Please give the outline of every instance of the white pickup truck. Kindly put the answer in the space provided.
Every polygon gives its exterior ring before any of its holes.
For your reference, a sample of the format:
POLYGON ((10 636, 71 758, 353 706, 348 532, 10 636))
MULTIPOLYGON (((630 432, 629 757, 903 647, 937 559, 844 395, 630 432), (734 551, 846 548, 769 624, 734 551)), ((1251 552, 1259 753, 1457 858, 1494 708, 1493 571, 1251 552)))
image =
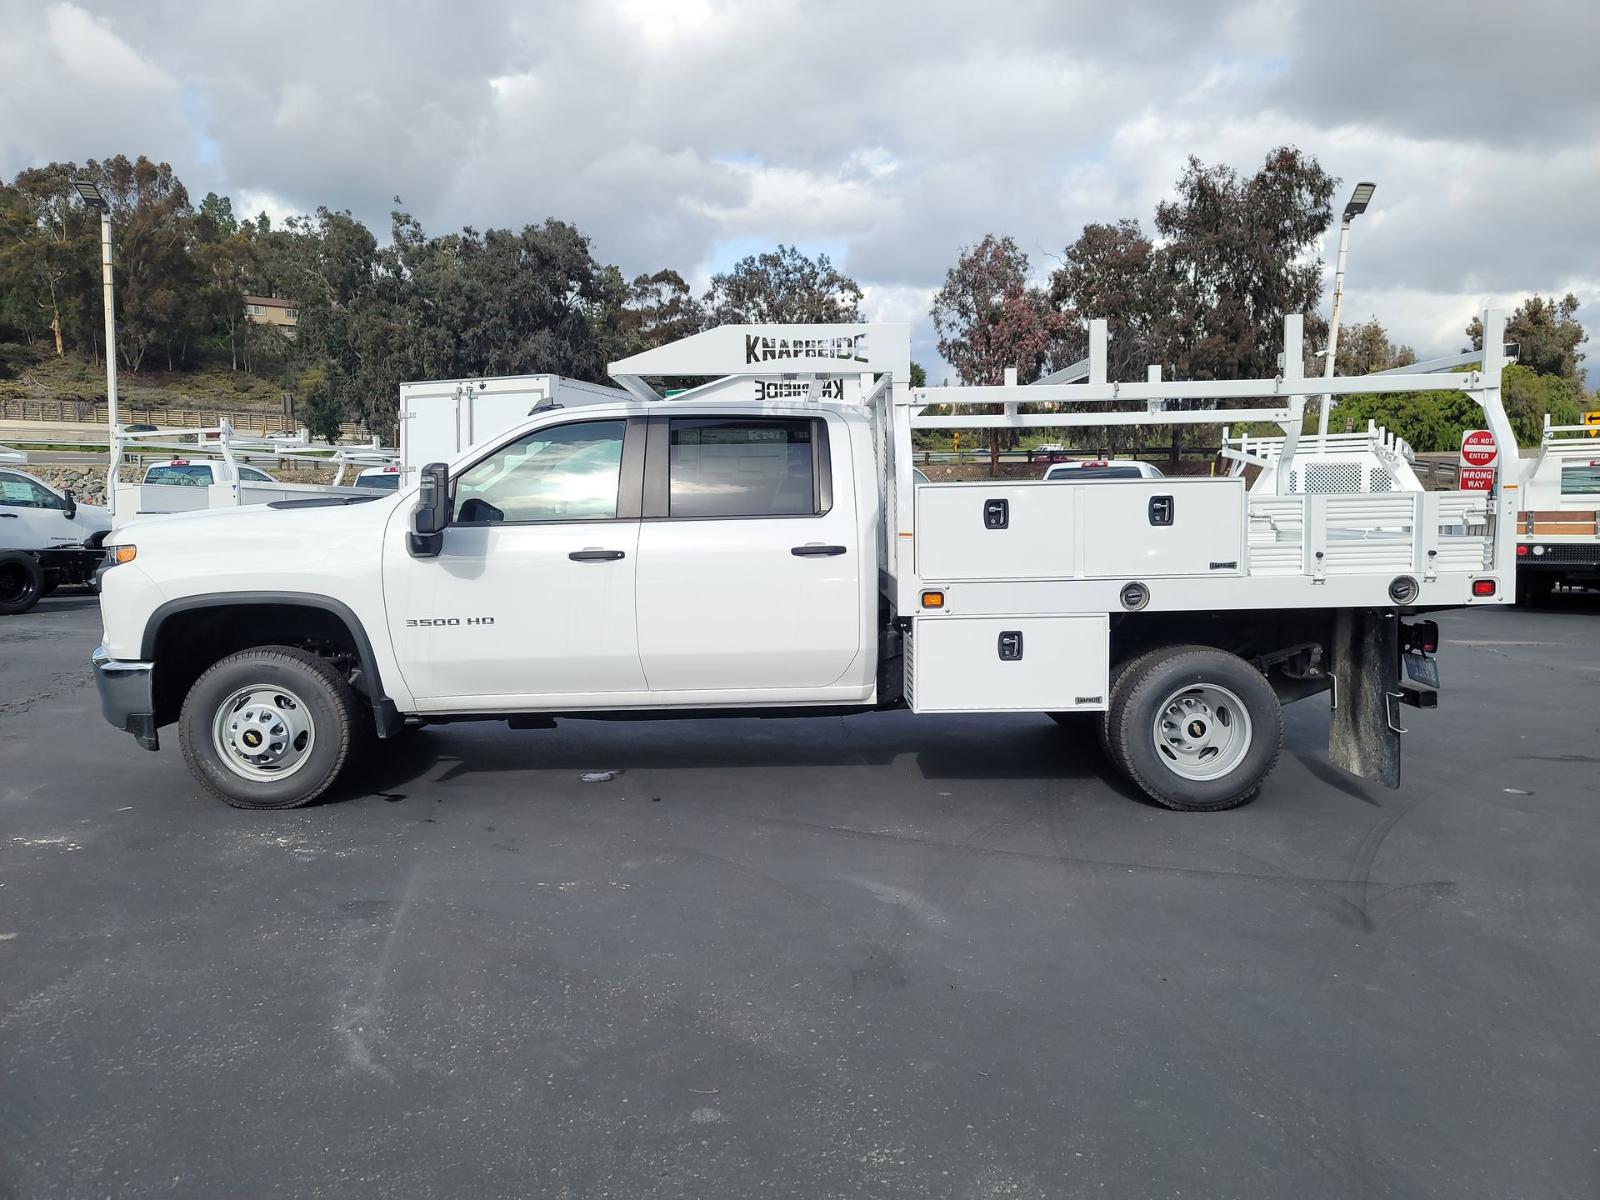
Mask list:
MULTIPOLYGON (((1435 705, 1434 627, 1401 615, 1436 608, 1509 602, 1515 494, 1344 495, 1247 492, 1242 477, 1108 480, 1079 485, 1033 479, 913 484, 912 429, 1279 421, 1288 468, 1309 393, 1439 389, 1440 376, 1303 379, 1299 317, 1285 322, 1286 374, 1274 380, 1120 384, 1105 380, 1105 325, 1094 321, 1087 381, 1026 387, 910 388, 908 326, 725 326, 612 364, 629 400, 543 409, 387 495, 290 501, 134 522, 117 533, 101 589, 105 640, 93 657, 105 716, 151 750, 171 723, 196 779, 228 804, 269 809, 302 805, 331 786, 360 741, 422 722, 495 719, 535 728, 562 717, 844 714, 904 706, 919 713, 1035 713, 1097 721, 1111 762, 1158 802, 1179 809, 1225 809, 1254 796, 1279 756, 1282 701, 1334 691, 1330 753, 1336 764, 1397 786, 1401 704, 1435 705), (699 388, 665 400, 648 378, 769 379, 778 374, 817 385, 768 402, 742 386, 699 388), (1205 411, 1151 402, 1174 398, 1249 403, 1205 411)), ((1452 376, 1515 458, 1493 350, 1481 370, 1452 376)))
POLYGON ((0 616, 26 612, 58 585, 90 584, 103 556, 102 543, 112 524, 104 508, 78 502, 70 491, 58 492, 33 475, 9 466, 0 466, 0 616))

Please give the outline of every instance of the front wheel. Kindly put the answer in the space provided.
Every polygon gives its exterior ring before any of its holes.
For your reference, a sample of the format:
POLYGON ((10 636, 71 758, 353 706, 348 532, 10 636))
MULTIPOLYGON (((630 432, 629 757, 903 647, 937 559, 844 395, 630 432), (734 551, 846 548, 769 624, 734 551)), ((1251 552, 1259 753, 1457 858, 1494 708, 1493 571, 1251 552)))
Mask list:
POLYGON ((0 615, 17 615, 32 609, 45 592, 45 578, 38 562, 33 556, 21 551, 0 552, 0 615))
POLYGON ((348 682, 330 663, 306 651, 284 645, 248 649, 223 658, 201 675, 186 696, 179 719, 180 745, 191 772, 209 791, 235 808, 286 809, 304 805, 327 791, 349 758, 356 738, 355 715, 359 708, 348 682))
POLYGON ((1283 733, 1281 709, 1275 692, 1261 673, 1236 655, 1211 647, 1174 647, 1136 660, 1120 680, 1107 721, 1107 736, 1113 759, 1146 794, 1168 808, 1189 811, 1214 811, 1236 807, 1252 798, 1278 761, 1283 733))

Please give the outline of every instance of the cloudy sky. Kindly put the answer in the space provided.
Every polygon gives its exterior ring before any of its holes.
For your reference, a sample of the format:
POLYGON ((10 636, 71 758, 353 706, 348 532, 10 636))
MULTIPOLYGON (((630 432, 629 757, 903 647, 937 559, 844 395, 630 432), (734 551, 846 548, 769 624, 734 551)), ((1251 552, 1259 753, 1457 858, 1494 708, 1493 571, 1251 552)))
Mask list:
POLYGON ((1578 293, 1589 326, 1600 326, 1600 87, 1594 71, 1600 4, 1584 0, 1347 3, 1028 0, 1014 3, 661 0, 455 0, 282 0, 261 4, 0 0, 0 174, 47 161, 142 153, 171 162, 197 198, 212 189, 233 196, 236 210, 282 215, 323 205, 351 209, 381 233, 395 194, 433 231, 566 218, 591 235, 597 255, 631 272, 672 265, 694 280, 781 240, 828 253, 865 286, 870 317, 916 321, 916 356, 933 360, 926 302, 961 247, 992 231, 1016 237, 1041 277, 1086 222, 1149 216, 1190 153, 1252 171, 1272 145, 1295 143, 1349 185, 1361 177, 1379 182, 1375 205, 1356 227, 1347 282, 1347 320, 1376 314, 1423 355, 1459 350, 1467 317, 1489 302, 1509 306, 1531 291, 1578 293))

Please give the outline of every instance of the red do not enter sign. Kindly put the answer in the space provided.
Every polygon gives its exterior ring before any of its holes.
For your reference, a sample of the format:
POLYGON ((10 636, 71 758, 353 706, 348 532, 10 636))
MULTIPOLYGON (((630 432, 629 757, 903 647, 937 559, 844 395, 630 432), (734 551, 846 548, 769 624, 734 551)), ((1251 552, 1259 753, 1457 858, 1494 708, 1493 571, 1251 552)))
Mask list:
POLYGON ((1463 433, 1460 455, 1462 465, 1476 467, 1487 467, 1494 463, 1498 452, 1491 432, 1486 430, 1470 430, 1463 433))

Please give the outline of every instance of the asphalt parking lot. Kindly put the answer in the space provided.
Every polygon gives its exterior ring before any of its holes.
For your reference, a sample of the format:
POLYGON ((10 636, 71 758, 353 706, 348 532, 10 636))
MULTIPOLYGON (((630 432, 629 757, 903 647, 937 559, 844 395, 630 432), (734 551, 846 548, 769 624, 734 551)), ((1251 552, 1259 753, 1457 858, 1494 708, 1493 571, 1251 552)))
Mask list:
POLYGON ((61 596, 0 628, 0 1194, 21 1196, 975 1196, 1590 1197, 1600 1192, 1600 771, 1600 598, 1567 598, 1551 610, 1446 613, 1441 709, 1412 715, 1402 791, 1368 787, 1325 766, 1325 703, 1292 706, 1284 761, 1256 804, 1228 814, 1179 815, 1151 807, 1105 776, 1091 739, 1038 718, 858 718, 649 724, 562 723, 554 732, 471 725, 431 729, 387 745, 380 769, 327 804, 286 814, 237 812, 199 794, 170 736, 155 755, 100 722, 87 660, 100 628, 92 600, 61 596))

